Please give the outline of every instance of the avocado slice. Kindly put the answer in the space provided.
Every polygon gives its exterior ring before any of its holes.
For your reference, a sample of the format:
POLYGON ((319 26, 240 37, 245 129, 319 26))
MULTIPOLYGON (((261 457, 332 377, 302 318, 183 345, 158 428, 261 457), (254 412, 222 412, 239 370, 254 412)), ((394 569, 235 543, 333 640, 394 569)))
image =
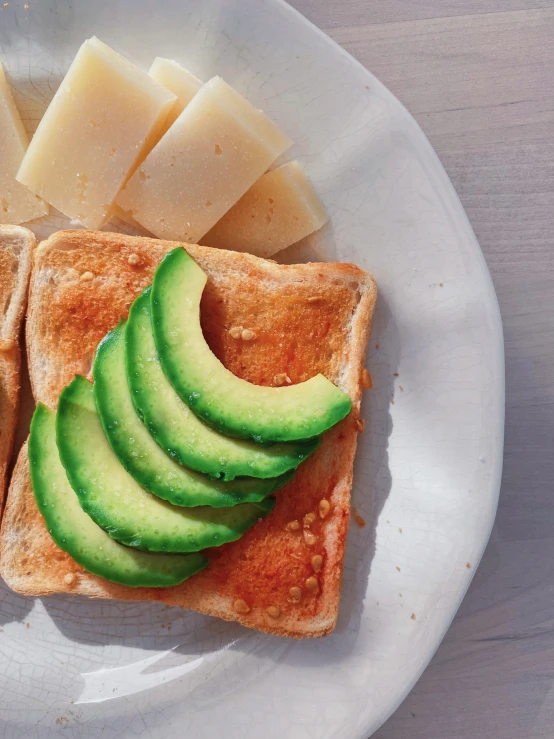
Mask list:
POLYGON ((107 334, 98 347, 93 365, 94 383, 93 387, 97 410, 107 439, 123 467, 147 490, 175 505, 191 507, 205 505, 216 507, 232 506, 240 503, 261 501, 291 479, 295 472, 288 472, 278 478, 261 479, 245 478, 229 482, 212 481, 208 477, 189 470, 174 461, 155 441, 136 413, 127 380, 125 357, 125 322, 121 322, 116 328, 107 334))
POLYGON ((200 420, 179 397, 164 373, 159 361, 153 336, 150 312, 150 288, 147 288, 135 301, 131 308, 126 331, 126 350, 128 379, 133 402, 138 413, 159 445, 181 464, 216 478, 231 480, 238 476, 245 475, 260 478, 274 477, 295 468, 319 446, 319 439, 312 439, 308 443, 278 444, 268 447, 263 447, 250 441, 239 440, 223 436, 200 420))
POLYGON ((89 572, 119 584, 134 587, 168 587, 179 584, 208 565, 208 560, 200 554, 176 555, 149 553, 127 548, 116 542, 83 511, 76 495, 70 485, 60 460, 56 442, 56 414, 39 402, 33 416, 28 450, 32 485, 36 502, 54 542, 89 572))
POLYGON ((162 368, 178 394, 197 415, 221 433, 244 439, 252 439, 258 443, 308 439, 319 435, 345 417, 351 410, 351 399, 321 374, 301 383, 284 387, 269 387, 257 386, 237 377, 223 366, 207 345, 200 324, 200 302, 207 279, 203 271, 181 246, 165 256, 154 274, 151 298, 153 333, 162 368))
POLYGON ((82 508, 95 522, 115 539, 125 545, 148 551, 169 552, 192 552, 236 540, 251 526, 270 512, 274 505, 274 499, 217 509, 209 507, 178 508, 145 491, 123 467, 109 445, 96 410, 92 385, 83 376, 78 376, 62 392, 59 399, 56 427, 56 436, 60 457, 70 483, 77 494, 82 508))

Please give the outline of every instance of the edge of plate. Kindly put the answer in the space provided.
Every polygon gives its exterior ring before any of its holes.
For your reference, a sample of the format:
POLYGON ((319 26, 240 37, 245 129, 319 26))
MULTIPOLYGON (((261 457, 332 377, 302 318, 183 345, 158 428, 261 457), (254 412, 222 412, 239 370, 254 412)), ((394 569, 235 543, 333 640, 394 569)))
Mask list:
POLYGON ((450 192, 459 217, 469 235, 475 258, 481 265, 487 288, 483 297, 490 307, 496 346, 496 360, 494 369, 498 382, 498 391, 496 400, 497 412, 497 425, 494 447, 494 459, 489 487, 491 495, 491 506, 482 545, 470 577, 466 579, 461 587, 446 619, 444 629, 438 635, 436 645, 422 660, 414 677, 400 696, 396 697, 372 720, 368 715, 366 727, 362 733, 358 733, 353 739, 366 739, 379 729, 398 708, 411 691, 429 664, 442 642, 467 592, 483 556, 491 535, 497 512, 501 484, 503 461, 505 408, 505 365, 503 328, 499 304, 490 272, 483 253, 458 195, 442 163, 421 127, 413 116, 391 91, 360 62, 323 31, 284 0, 273 0, 276 4, 334 48, 350 65, 363 73, 380 90, 381 94, 402 110, 412 129, 436 167, 437 172, 450 192))

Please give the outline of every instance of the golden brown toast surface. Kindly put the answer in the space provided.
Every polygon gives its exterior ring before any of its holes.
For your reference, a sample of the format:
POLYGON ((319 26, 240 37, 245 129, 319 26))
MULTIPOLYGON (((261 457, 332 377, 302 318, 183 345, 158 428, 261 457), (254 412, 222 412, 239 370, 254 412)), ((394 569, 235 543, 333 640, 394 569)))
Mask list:
MULTIPOLYGON (((179 586, 166 589, 136 589, 115 585, 84 572, 69 556, 57 549, 48 535, 31 493, 25 447, 20 455, 10 492, 0 545, 2 573, 8 584, 18 591, 33 594, 76 592, 92 596, 139 600, 155 600, 194 609, 266 631, 295 637, 324 635, 334 628, 338 609, 345 543, 350 512, 350 491, 360 400, 360 378, 377 290, 371 277, 352 265, 324 263, 284 266, 247 255, 187 244, 187 250, 209 276, 201 307, 202 325, 210 347, 231 371, 256 384, 273 385, 276 375, 285 374, 295 383, 321 372, 351 395, 354 411, 324 437, 321 447, 301 466, 294 480, 278 492, 274 511, 237 541, 210 551, 210 567, 179 586), (239 325, 256 333, 253 341, 234 340, 228 330, 239 325), (329 500, 330 511, 324 520, 317 514, 320 500, 329 500), (317 518, 305 530, 301 524, 305 515, 314 512, 317 518), (316 555, 323 556, 322 570, 315 573, 312 559, 316 555), (246 613, 238 613, 236 603, 240 599, 251 609, 246 613), (286 530, 287 522, 299 520, 300 530, 286 530), (291 597, 291 588, 302 589, 299 603, 291 597), (306 585, 307 579, 317 577, 315 592, 306 585)), ((148 284, 159 261, 176 243, 101 232, 70 231, 57 233, 37 249, 31 285, 27 335, 31 381, 36 399, 55 409, 59 392, 78 373, 88 374, 97 342, 126 314, 134 298, 148 284)))

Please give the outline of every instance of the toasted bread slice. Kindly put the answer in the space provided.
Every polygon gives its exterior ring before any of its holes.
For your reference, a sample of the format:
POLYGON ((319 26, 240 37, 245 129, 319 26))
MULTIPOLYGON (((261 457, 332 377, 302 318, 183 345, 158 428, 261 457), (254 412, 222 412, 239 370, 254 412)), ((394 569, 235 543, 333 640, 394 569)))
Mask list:
POLYGON ((28 230, 19 226, 0 225, 0 515, 2 511, 6 484, 8 467, 11 456, 19 403, 21 354, 19 342, 22 321, 25 310, 33 250, 36 245, 35 236, 28 230))
MULTIPOLYGON (((326 435, 320 448, 300 468, 294 480, 278 492, 274 511, 237 541, 210 551, 211 565, 183 585, 165 589, 136 589, 115 585, 87 573, 55 546, 35 505, 30 482, 26 448, 22 448, 12 480, 0 541, 1 574, 13 590, 30 595, 71 592, 89 596, 130 600, 153 600, 192 609, 264 631, 294 637, 323 636, 332 630, 337 620, 346 536, 350 512, 350 494, 360 401, 360 379, 376 296, 374 279, 353 265, 323 263, 283 266, 249 255, 186 244, 186 248, 209 276, 201 307, 203 330, 214 353, 236 374, 258 385, 279 384, 285 375, 295 384, 321 371, 352 397, 353 412, 326 435), (240 325, 255 332, 254 342, 231 338, 230 328, 240 325), (330 510, 323 519, 319 512, 320 500, 328 500, 330 510), (303 518, 313 512, 316 518, 303 530, 303 518), (288 522, 299 521, 301 527, 291 531, 288 522)), ((100 232, 68 231, 55 234, 37 248, 31 284, 27 336, 31 382, 36 399, 55 409, 60 391, 78 373, 89 374, 95 348, 104 334, 126 315, 133 300, 151 281, 154 269, 166 252, 178 245, 172 242, 100 232)))

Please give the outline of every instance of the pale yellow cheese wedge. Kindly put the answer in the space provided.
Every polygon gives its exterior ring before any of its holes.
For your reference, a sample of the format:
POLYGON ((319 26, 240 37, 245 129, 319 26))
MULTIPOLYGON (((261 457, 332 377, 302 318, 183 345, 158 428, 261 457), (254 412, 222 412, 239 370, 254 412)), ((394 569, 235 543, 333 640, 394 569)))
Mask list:
POLYGON ((18 225, 45 215, 50 211, 47 204, 15 179, 18 170, 28 147, 28 138, 12 97, 2 65, 0 63, 0 224, 18 225))
POLYGON ((292 143, 263 112, 255 108, 219 77, 215 77, 203 86, 138 169, 119 195, 118 204, 147 229, 159 237, 196 243, 239 199, 269 167, 292 143))
POLYGON ((168 59, 157 57, 152 64, 149 73, 152 78, 172 92, 177 98, 167 118, 163 130, 163 134, 172 125, 202 86, 202 81, 197 78, 181 66, 176 62, 168 59))
MULTIPOLYGON (((202 86, 202 82, 176 62, 168 59, 157 57, 150 67, 149 74, 152 78, 172 92, 176 96, 176 100, 162 127, 159 132, 159 140, 175 121, 202 86)), ((153 235, 134 219, 130 212, 126 211, 116 203, 112 207, 111 216, 119 218, 136 229, 149 235, 153 235)))
MULTIPOLYGON (((144 150, 140 160, 136 164, 135 168, 140 164, 149 152, 162 137, 184 109, 188 103, 200 88, 203 83, 185 69, 173 61, 157 57, 152 64, 148 74, 156 81, 175 95, 176 99, 162 126, 158 128, 155 139, 151 141, 148 150, 144 150)), ((122 219, 135 228, 149 233, 132 218, 131 214, 113 203, 111 210, 111 217, 115 216, 122 219)))
POLYGON ((263 257, 269 257, 322 227, 328 221, 328 216, 317 194, 297 161, 293 161, 264 174, 206 235, 201 240, 202 244, 229 250, 248 252, 263 257))
POLYGON ((68 216, 79 221, 88 228, 99 228, 109 219, 111 206, 121 188, 135 167, 154 144, 176 99, 173 94, 127 60, 93 36, 82 45, 37 129, 17 175, 17 179, 68 216))

